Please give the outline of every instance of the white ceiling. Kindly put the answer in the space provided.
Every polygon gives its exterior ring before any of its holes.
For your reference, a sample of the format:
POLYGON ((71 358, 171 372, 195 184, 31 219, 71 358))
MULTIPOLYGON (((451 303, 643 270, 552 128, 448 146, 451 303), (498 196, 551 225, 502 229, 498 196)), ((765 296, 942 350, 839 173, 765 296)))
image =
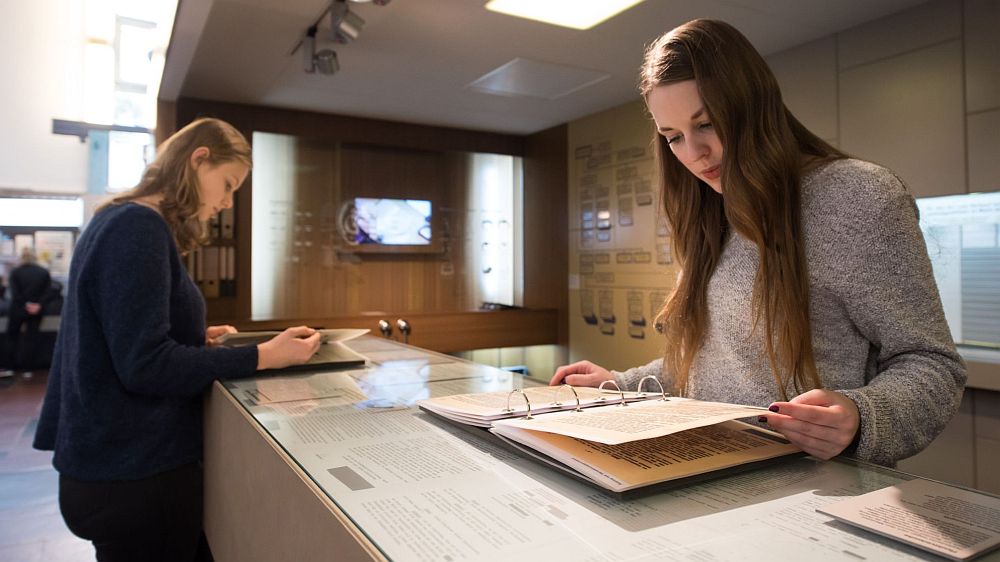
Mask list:
MULTIPOLYGON (((172 100, 180 96, 525 135, 634 100, 636 75, 645 45, 661 33, 697 16, 723 19, 739 28, 765 56, 922 3, 925 0, 648 0, 587 31, 570 30, 484 10, 485 0, 395 0, 382 8, 371 3, 351 4, 351 9, 367 21, 358 40, 343 46, 319 40, 317 47, 331 46, 338 52, 341 69, 336 75, 305 74, 299 54, 291 54, 306 29, 326 10, 330 0, 181 0, 161 89, 161 98, 172 100), (518 57, 605 73, 611 76, 557 99, 489 95, 466 87, 473 81, 518 57)), ((323 21, 319 35, 330 28, 323 21)))

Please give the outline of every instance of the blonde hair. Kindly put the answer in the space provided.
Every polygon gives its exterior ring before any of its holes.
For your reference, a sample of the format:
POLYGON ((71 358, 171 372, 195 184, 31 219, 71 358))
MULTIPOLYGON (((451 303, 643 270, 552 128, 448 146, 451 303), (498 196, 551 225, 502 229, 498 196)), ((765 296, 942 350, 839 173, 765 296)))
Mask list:
POLYGON ((159 208, 171 231, 181 253, 186 253, 207 242, 207 230, 204 223, 198 220, 198 214, 201 203, 200 188, 195 170, 190 164, 192 152, 201 147, 209 149, 205 162, 214 167, 234 160, 251 167, 251 148, 245 137, 233 126, 222 120, 211 118, 202 118, 194 121, 175 133, 160 145, 156 158, 145 170, 139 184, 132 189, 115 197, 100 208, 122 204, 151 195, 162 195, 159 208))
POLYGON ((659 316, 666 336, 665 365, 673 374, 678 392, 686 391, 689 372, 708 327, 707 287, 721 256, 729 230, 734 230, 757 247, 760 263, 753 285, 754 328, 763 325, 763 341, 778 391, 787 400, 789 386, 798 391, 822 387, 815 364, 809 313, 809 280, 801 225, 800 190, 804 158, 813 164, 846 156, 803 127, 783 104, 778 83, 762 57, 739 31, 724 22, 700 19, 685 23, 657 39, 646 51, 640 79, 640 92, 645 98, 655 86, 694 80, 723 147, 721 167, 724 191, 720 195, 688 171, 675 157, 664 138, 657 134, 653 143, 660 174, 663 209, 674 230, 674 251, 682 271, 678 281, 659 316))

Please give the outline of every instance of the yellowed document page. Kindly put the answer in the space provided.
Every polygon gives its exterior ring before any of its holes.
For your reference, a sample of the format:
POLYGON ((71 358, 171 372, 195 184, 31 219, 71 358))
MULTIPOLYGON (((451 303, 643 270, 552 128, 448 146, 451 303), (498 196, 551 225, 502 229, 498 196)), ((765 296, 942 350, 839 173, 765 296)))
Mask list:
POLYGON ((741 422, 729 421, 710 426, 698 428, 652 439, 616 445, 605 445, 556 434, 508 427, 495 432, 538 451, 564 464, 606 488, 620 492, 656 483, 668 481, 798 452, 800 450, 775 433, 760 429, 741 422))
POLYGON ((541 415, 530 419, 502 420, 494 422, 495 427, 505 426, 553 433, 611 445, 615 445, 643 439, 649 439, 735 419, 756 416, 767 409, 757 407, 674 398, 665 401, 653 400, 621 406, 609 406, 577 412, 560 412, 541 415))
POLYGON ((1000 498, 918 478, 823 507, 819 512, 856 526, 954 560, 967 560, 1000 546, 1000 498))

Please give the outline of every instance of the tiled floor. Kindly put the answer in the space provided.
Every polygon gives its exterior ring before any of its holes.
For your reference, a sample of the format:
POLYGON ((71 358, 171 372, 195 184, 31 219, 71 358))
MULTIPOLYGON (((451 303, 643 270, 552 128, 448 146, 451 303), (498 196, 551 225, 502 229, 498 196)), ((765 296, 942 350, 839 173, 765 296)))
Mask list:
POLYGON ((29 379, 22 376, 0 379, 0 560, 15 562, 72 562, 94 560, 94 552, 90 543, 74 536, 66 528, 59 512, 57 496, 58 477, 51 465, 51 453, 32 450, 31 444, 47 378, 44 373, 37 373, 29 379))

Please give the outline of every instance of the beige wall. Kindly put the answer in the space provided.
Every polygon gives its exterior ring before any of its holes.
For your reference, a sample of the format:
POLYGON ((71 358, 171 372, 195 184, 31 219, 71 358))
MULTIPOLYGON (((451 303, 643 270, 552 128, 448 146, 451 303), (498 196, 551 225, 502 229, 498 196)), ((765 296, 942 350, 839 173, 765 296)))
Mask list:
POLYGON ((662 341, 653 328, 655 310, 659 309, 676 273, 675 265, 658 263, 658 256, 669 255, 670 238, 657 233, 658 199, 650 142, 653 132, 643 104, 637 101, 572 122, 568 129, 569 149, 569 301, 570 361, 587 359, 611 369, 623 370, 662 354, 662 341), (610 215, 608 229, 598 228, 596 213, 605 208, 610 215), (594 213, 590 224, 584 216, 585 211, 594 213))
POLYGON ((787 105, 807 127, 851 154, 886 165, 899 174, 916 197, 1000 190, 1000 99, 1000 40, 995 30, 1000 26, 1000 2, 993 0, 937 0, 768 57, 782 88, 787 105))
POLYGON ((0 89, 0 120, 6 140, 0 154, 0 190, 30 191, 53 194, 83 194, 86 190, 88 167, 88 144, 73 136, 52 134, 52 119, 83 120, 83 79, 82 74, 84 3, 76 0, 47 0, 38 2, 0 2, 0 21, 5 22, 4 32, 0 34, 0 66, 3 70, 4 87, 0 89))

